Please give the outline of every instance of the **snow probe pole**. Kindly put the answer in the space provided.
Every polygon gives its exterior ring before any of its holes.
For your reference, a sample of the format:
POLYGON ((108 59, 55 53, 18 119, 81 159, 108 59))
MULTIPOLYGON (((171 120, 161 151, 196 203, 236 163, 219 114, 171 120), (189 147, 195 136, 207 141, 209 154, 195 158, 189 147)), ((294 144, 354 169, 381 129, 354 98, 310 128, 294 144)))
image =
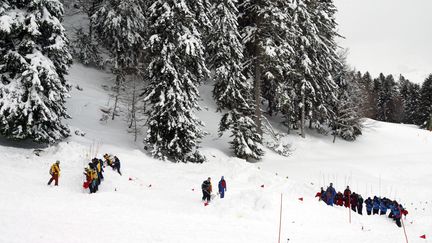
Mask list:
POLYGON ((278 243, 280 243, 281 230, 282 214, 282 199, 283 195, 281 192, 281 197, 280 212, 280 217, 279 228, 279 232, 278 243))
POLYGON ((348 196, 348 203, 349 217, 349 222, 351 225, 351 198, 350 200, 351 193, 349 193, 348 196))
POLYGON ((379 197, 381 197, 381 173, 379 176, 379 197))
POLYGON ((408 239, 405 227, 404 221, 402 216, 402 212, 399 206, 398 205, 398 209, 400 213, 401 222, 403 227, 405 237, 406 241, 406 243, 408 243, 408 239))

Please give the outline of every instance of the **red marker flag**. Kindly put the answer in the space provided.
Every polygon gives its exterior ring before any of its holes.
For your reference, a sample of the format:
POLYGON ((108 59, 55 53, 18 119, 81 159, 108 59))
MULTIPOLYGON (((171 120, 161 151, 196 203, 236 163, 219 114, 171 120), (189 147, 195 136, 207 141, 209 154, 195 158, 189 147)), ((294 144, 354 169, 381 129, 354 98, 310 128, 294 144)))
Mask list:
POLYGON ((303 197, 299 198, 298 199, 298 200, 303 201, 303 197))
POLYGON ((426 235, 421 235, 423 236, 419 236, 421 237, 419 238, 426 239, 426 235))

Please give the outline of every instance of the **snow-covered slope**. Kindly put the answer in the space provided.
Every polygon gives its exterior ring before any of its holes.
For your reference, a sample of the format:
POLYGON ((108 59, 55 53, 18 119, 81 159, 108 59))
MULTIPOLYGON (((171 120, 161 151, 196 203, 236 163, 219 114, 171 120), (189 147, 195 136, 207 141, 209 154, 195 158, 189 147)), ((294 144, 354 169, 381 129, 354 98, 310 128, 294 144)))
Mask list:
MULTIPOLYGON (((333 182, 337 190, 341 190, 348 184, 364 197, 378 195, 400 200, 410 212, 405 223, 410 242, 422 242, 419 236, 423 234, 432 235, 432 199, 430 186, 432 182, 432 133, 409 126, 383 123, 366 120, 364 134, 358 141, 351 143, 338 140, 333 145, 332 138, 310 133, 305 140, 295 135, 288 136, 293 145, 293 155, 288 158, 281 157, 269 151, 261 162, 252 164, 232 157, 227 143, 228 135, 217 138, 217 124, 221 115, 216 113, 211 96, 211 85, 202 86, 201 90, 203 110, 198 115, 206 122, 206 129, 210 134, 203 142, 203 150, 210 162, 202 164, 176 164, 154 160, 141 151, 142 144, 133 142, 132 136, 126 133, 126 127, 120 118, 106 123, 98 120, 101 116, 100 108, 107 105, 109 98, 102 85, 111 83, 109 74, 74 64, 69 77, 70 83, 83 87, 83 91, 73 90, 72 97, 68 102, 69 113, 73 118, 68 121, 74 130, 79 129, 86 133, 85 137, 74 135, 66 141, 46 149, 37 157, 30 148, 20 148, 4 145, 0 146, 1 161, 0 168, 0 242, 17 243, 60 242, 64 243, 95 242, 175 242, 196 243, 207 242, 258 243, 277 242, 281 193, 283 193, 282 230, 281 242, 353 242, 405 242, 403 231, 385 216, 360 216, 352 213, 352 224, 348 223, 348 209, 327 206, 313 198, 320 186, 333 182), (87 163, 86 158, 90 145, 100 143, 98 157, 107 152, 116 154, 122 162, 123 177, 106 167, 105 179, 98 193, 90 195, 82 189, 83 168, 87 163), (215 189, 222 174, 226 178, 228 190, 225 199, 216 199, 206 208, 201 202, 200 184, 210 175, 215 189), (61 162, 60 187, 47 186, 49 166, 58 158, 61 162)), ((284 130, 275 123, 277 129, 284 130)))

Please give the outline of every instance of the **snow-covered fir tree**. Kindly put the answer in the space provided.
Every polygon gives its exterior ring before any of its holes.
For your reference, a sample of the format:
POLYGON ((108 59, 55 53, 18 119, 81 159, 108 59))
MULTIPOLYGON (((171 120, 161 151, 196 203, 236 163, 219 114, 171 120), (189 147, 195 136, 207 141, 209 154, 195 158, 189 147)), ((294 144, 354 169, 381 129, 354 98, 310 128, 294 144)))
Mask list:
POLYGON ((365 95, 361 110, 364 117, 374 118, 376 115, 376 106, 374 102, 375 100, 373 88, 374 87, 374 83, 372 78, 369 72, 365 72, 359 81, 362 92, 365 95))
POLYGON ((103 60, 101 56, 101 51, 99 47, 99 43, 96 42, 92 35, 86 33, 83 28, 78 28, 75 33, 75 38, 72 42, 72 51, 73 57, 83 64, 85 65, 92 66, 99 68, 103 66, 103 60))
POLYGON ((412 101, 414 97, 411 97, 411 95, 414 95, 412 91, 413 84, 407 79, 404 76, 400 75, 399 78, 397 85, 398 85, 398 89, 400 98, 402 103, 400 108, 399 108, 401 111, 399 119, 397 122, 400 122, 414 124, 414 122, 411 118, 410 120, 409 117, 412 118, 412 116, 409 116, 410 110, 413 108, 409 108, 410 100, 412 101))
POLYGON ((332 119, 331 125, 333 130, 334 139, 333 142, 335 142, 336 136, 339 136, 346 140, 351 141, 355 140, 357 136, 361 135, 362 126, 361 123, 361 104, 363 104, 365 98, 360 81, 362 77, 361 73, 352 71, 350 69, 346 62, 346 52, 340 54, 340 58, 342 65, 340 69, 335 74, 335 81, 339 87, 338 92, 338 100, 333 109, 335 114, 332 119))
POLYGON ((334 113, 332 108, 337 101, 337 92, 338 88, 333 79, 331 74, 335 72, 340 65, 337 54, 337 46, 335 39, 338 35, 336 31, 336 24, 334 17, 336 9, 331 1, 322 1, 296 0, 292 15, 294 19, 297 30, 295 52, 293 56, 294 62, 294 83, 298 106, 297 112, 300 119, 301 135, 305 136, 304 130, 306 118, 310 120, 310 128, 313 123, 317 129, 321 129, 329 122, 334 113))
POLYGON ((237 19, 238 13, 235 0, 214 0, 211 13, 213 20, 212 31, 209 37, 208 49, 210 66, 215 72, 214 77, 215 85, 213 91, 213 96, 220 111, 227 109, 228 111, 223 117, 218 128, 221 133, 227 130, 231 130, 233 139, 231 143, 234 151, 237 157, 247 159, 259 159, 264 153, 261 147, 262 138, 258 132, 253 118, 254 108, 252 97, 252 86, 244 76, 242 64, 243 60, 243 46, 239 32, 237 19))
POLYGON ((93 15, 91 17, 91 27, 97 35, 100 42, 110 53, 113 59, 114 68, 118 69, 135 67, 140 59, 142 54, 140 51, 144 46, 144 41, 146 21, 143 8, 145 7, 143 0, 104 0, 97 5, 93 15))
POLYGON ((419 125, 421 124, 420 117, 420 111, 419 107, 420 105, 421 95, 420 91, 421 89, 420 85, 409 82, 408 85, 407 92, 406 96, 404 100, 404 117, 403 122, 410 124, 414 124, 419 125))
POLYGON ((397 84, 394 79, 392 75, 385 76, 381 73, 378 79, 379 81, 378 99, 377 102, 377 119, 381 121, 391 122, 395 122, 395 118, 396 100, 398 95, 397 84))
POLYGON ((420 116, 419 118, 421 127, 429 129, 432 129, 432 74, 426 78, 426 79, 422 85, 421 90, 421 98, 419 106, 419 112, 420 116))
POLYGON ((69 88, 65 76, 72 60, 68 48, 68 40, 65 35, 65 31, 61 23, 64 10, 62 4, 57 0, 44 1, 36 0, 9 1, 0 1, 0 127, 0 133, 4 136, 15 139, 31 139, 37 142, 50 143, 63 139, 69 135, 68 127, 61 120, 68 117, 65 106, 65 100, 68 96, 69 88))
POLYGON ((256 1, 248 0, 243 0, 239 2, 241 33, 245 47, 245 59, 248 60, 245 71, 246 79, 253 80, 254 90, 255 114, 255 120, 259 131, 261 134, 261 113, 262 97, 268 102, 268 111, 270 115, 283 107, 287 107, 285 102, 291 101, 287 91, 288 87, 286 76, 290 69, 290 56, 293 52, 292 36, 294 32, 291 25, 291 16, 289 15, 290 1, 282 0, 269 1, 261 0, 256 1))
POLYGON ((204 15, 193 10, 199 10, 195 1, 155 0, 149 8, 148 13, 148 29, 149 37, 147 50, 149 59, 149 84, 144 91, 145 100, 148 105, 147 136, 145 140, 153 156, 160 159, 168 158, 178 162, 184 162, 188 161, 201 162, 204 158, 197 153, 193 153, 201 139, 205 134, 202 129, 203 123, 196 117, 195 112, 200 109, 198 102, 199 94, 198 87, 202 82, 203 78, 208 75, 204 57, 204 47, 199 29, 200 21, 195 17, 204 15))
POLYGON ((112 59, 112 72, 116 75, 115 84, 113 88, 114 106, 112 112, 112 119, 114 119, 121 93, 124 88, 124 82, 128 81, 131 75, 136 74, 139 70, 139 66, 143 59, 143 54, 146 25, 146 19, 144 12, 146 5, 144 0, 104 0, 100 3, 95 5, 94 13, 91 17, 91 21, 90 27, 96 34, 100 43, 109 51, 112 59))

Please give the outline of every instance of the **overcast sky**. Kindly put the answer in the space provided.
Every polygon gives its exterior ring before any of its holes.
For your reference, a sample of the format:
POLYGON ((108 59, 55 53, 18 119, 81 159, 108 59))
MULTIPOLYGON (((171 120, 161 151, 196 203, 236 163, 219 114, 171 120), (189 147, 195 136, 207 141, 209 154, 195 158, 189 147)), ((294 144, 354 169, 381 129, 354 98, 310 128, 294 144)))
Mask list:
POLYGON ((396 75, 402 74, 413 82, 419 83, 423 82, 427 75, 432 73, 432 0, 334 0, 339 11, 337 15, 337 19, 339 24, 339 32, 346 38, 340 41, 340 45, 349 49, 348 60, 349 64, 358 70, 363 71, 370 71, 374 77, 381 72, 396 75))

